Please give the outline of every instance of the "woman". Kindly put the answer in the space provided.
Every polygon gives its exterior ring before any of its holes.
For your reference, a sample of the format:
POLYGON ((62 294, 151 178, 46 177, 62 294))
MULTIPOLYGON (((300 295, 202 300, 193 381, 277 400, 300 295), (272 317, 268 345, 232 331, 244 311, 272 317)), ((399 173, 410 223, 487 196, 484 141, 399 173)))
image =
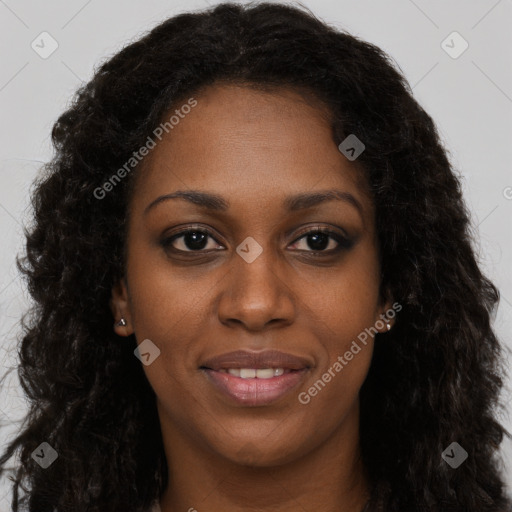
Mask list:
POLYGON ((495 286, 479 271, 471 244, 468 216, 457 181, 432 120, 413 98, 408 84, 381 49, 331 28, 299 9, 266 3, 248 7, 231 4, 171 18, 103 64, 52 129, 56 154, 34 192, 35 224, 27 234, 27 255, 19 262, 36 305, 25 329, 20 352, 20 378, 32 405, 25 426, 0 460, 3 466, 15 452, 21 461, 15 477, 13 510, 48 511, 322 511, 510 511, 499 469, 498 449, 505 432, 495 417, 503 375, 499 344, 489 321, 499 299, 495 286), (22 484, 29 489, 23 501, 17 494, 22 484))

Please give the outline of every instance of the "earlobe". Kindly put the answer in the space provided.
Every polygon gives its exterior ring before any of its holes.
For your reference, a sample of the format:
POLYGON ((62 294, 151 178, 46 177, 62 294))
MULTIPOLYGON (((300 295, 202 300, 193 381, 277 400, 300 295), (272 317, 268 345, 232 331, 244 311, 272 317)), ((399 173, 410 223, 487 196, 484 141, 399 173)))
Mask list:
POLYGON ((386 294, 383 301, 383 305, 379 313, 379 317, 376 322, 375 327, 379 333, 383 333, 387 332, 391 330, 394 324, 396 313, 398 310, 394 307, 399 303, 394 303, 392 298, 389 293, 386 294))
POLYGON ((129 336, 134 332, 131 317, 129 296, 125 279, 123 276, 112 288, 110 303, 109 303, 114 319, 114 325, 113 323, 114 332, 121 336, 129 336))
POLYGON ((376 330, 380 333, 384 333, 389 332, 392 328, 393 324, 393 320, 386 314, 387 310, 385 310, 385 311, 381 313, 376 321, 374 326, 376 330))

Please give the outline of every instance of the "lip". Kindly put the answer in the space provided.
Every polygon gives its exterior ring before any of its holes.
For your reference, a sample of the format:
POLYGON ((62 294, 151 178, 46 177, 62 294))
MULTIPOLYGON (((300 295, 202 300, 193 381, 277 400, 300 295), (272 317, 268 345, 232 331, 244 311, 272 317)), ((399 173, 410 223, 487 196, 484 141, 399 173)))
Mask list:
POLYGON ((268 405, 282 398, 300 385, 304 380, 310 369, 314 366, 314 362, 307 358, 276 350, 267 350, 258 352, 243 350, 232 351, 207 359, 200 365, 200 369, 206 376, 208 381, 232 403, 245 406, 263 406, 268 405), (289 371, 281 375, 266 379, 252 378, 246 379, 222 372, 218 370, 230 368, 250 368, 254 369, 277 368, 282 368, 289 371))
POLYGON ((208 369, 217 371, 221 369, 238 368, 250 368, 254 369, 275 368, 282 368, 290 370, 302 370, 311 368, 314 363, 307 358, 275 350, 267 350, 258 352, 243 350, 238 350, 231 352, 222 354, 211 358, 203 362, 200 366, 201 369, 208 369))
POLYGON ((276 376, 268 379, 264 379, 252 378, 246 379, 234 376, 228 373, 223 373, 211 369, 203 368, 202 371, 207 376, 208 380, 232 402, 239 405, 248 406, 263 406, 268 405, 278 400, 283 397, 301 384, 309 370, 307 367, 300 370, 293 370, 280 376, 276 376))

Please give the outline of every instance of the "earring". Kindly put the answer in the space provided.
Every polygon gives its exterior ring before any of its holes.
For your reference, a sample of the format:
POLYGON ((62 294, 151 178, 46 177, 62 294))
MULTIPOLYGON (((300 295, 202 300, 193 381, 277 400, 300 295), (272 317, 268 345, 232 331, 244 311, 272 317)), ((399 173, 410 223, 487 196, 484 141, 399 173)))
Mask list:
POLYGON ((117 327, 126 326, 127 324, 126 320, 123 318, 121 318, 119 322, 115 323, 114 326, 117 327))
POLYGON ((391 324, 388 322, 386 322, 386 325, 388 332, 391 328, 391 324))

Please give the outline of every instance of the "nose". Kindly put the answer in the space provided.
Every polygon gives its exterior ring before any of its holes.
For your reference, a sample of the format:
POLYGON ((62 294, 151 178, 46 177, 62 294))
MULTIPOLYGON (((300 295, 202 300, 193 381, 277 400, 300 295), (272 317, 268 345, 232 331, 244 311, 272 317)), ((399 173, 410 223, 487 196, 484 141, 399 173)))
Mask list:
POLYGON ((265 250, 250 264, 237 254, 233 255, 232 269, 222 281, 224 285, 218 305, 218 317, 222 324, 230 326, 242 326, 249 331, 260 331, 272 326, 286 326, 293 322, 295 314, 295 308, 291 283, 287 282, 284 270, 281 262, 276 262, 277 258, 272 255, 270 250, 265 250))

